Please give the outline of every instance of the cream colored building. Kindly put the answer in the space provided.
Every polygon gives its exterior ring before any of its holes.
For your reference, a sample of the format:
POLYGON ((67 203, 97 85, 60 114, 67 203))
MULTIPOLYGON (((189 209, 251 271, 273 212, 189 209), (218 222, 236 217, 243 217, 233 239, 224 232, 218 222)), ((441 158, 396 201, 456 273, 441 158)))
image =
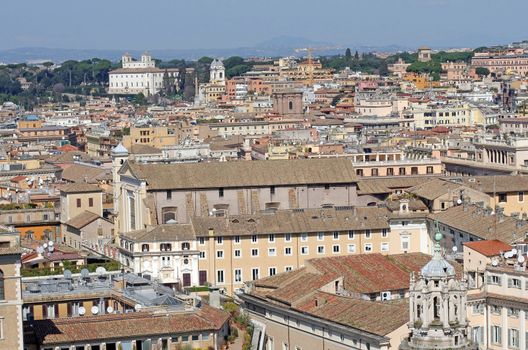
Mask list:
POLYGON ((19 246, 19 233, 11 231, 6 227, 0 227, 0 349, 7 349, 20 350, 24 349, 24 342, 22 318, 22 304, 21 277, 20 273, 21 263, 21 255, 22 251, 19 246))
POLYGON ((528 346, 528 337, 526 323, 528 316, 528 274, 526 270, 526 245, 517 246, 516 251, 507 251, 508 245, 497 241, 483 241, 465 245, 464 268, 470 274, 477 274, 468 297, 468 305, 467 314, 471 325, 473 340, 482 348, 497 350, 502 349, 516 349, 525 350, 528 346))

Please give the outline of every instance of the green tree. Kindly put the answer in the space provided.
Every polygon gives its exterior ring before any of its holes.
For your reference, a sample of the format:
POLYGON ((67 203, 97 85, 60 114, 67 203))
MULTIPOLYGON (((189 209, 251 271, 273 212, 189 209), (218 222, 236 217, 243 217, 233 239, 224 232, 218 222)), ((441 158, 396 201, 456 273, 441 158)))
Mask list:
POLYGON ((147 99, 143 93, 138 93, 140 94, 135 95, 133 99, 133 102, 138 105, 142 106, 147 104, 147 99))
POLYGON ((490 70, 488 68, 482 67, 477 67, 475 70, 476 74, 481 77, 481 78, 489 75, 490 74, 490 70))
POLYGON ((352 57, 350 48, 347 48, 345 52, 345 57, 347 61, 350 61, 352 57))

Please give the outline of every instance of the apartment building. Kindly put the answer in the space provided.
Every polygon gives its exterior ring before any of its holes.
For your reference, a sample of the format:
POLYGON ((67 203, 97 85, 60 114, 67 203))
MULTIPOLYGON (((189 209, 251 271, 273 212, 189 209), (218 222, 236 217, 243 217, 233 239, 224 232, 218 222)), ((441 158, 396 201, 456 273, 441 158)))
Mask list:
POLYGON ((216 307, 209 306, 190 296, 176 293, 169 288, 160 286, 144 278, 131 274, 100 272, 90 274, 86 273, 82 274, 24 279, 22 290, 23 305, 20 319, 24 319, 26 325, 24 331, 25 347, 29 349, 104 349, 108 350, 127 349, 175 349, 185 346, 193 348, 219 348, 228 332, 229 314, 216 307))
POLYGON ((521 245, 516 249, 502 242, 490 240, 492 241, 473 242, 466 244, 464 254, 464 268, 471 275, 476 277, 468 295, 468 307, 467 312, 472 331, 473 341, 478 344, 480 348, 495 349, 526 349, 528 345, 528 330, 526 326, 526 320, 528 316, 528 300, 527 296, 528 280, 528 274, 526 270, 525 245, 521 245))
POLYGON ((484 164, 499 165, 518 169, 528 165, 528 138, 522 137, 497 138, 497 137, 486 136, 476 138, 474 142, 475 148, 475 160, 484 164))
MULTIPOLYGON (((147 274, 158 279, 162 283, 178 288, 210 284, 220 287, 231 295, 246 282, 300 268, 308 259, 322 257, 364 254, 397 254, 417 252, 428 253, 432 250, 426 224, 426 211, 415 209, 415 205, 406 200, 399 202, 389 202, 388 208, 372 207, 343 207, 314 209, 270 210, 244 215, 229 215, 219 212, 207 217, 193 217, 190 224, 166 224, 144 230, 128 232, 120 235, 120 261, 136 273, 147 274)), ((169 222, 173 222, 176 213, 166 213, 170 217, 169 222)))
POLYGON ((481 67, 487 68, 491 73, 500 74, 519 74, 524 76, 528 74, 528 57, 522 49, 514 49, 503 52, 479 52, 475 53, 471 61, 471 66, 476 68, 481 67))
POLYGON ((55 208, 35 208, 21 204, 19 206, 12 209, 4 209, 5 206, 0 205, 0 225, 13 226, 19 233, 21 238, 41 240, 47 239, 54 240, 60 239, 60 216, 55 208))
POLYGON ((166 146, 173 146, 178 144, 180 140, 180 136, 177 130, 177 127, 165 126, 154 126, 138 127, 132 126, 129 135, 124 135, 123 138, 122 143, 124 147, 130 150, 133 145, 148 145, 160 149, 166 146))
POLYGON ((438 106, 418 105, 411 105, 410 108, 406 109, 403 113, 405 119, 412 119, 416 129, 431 129, 437 126, 458 127, 484 125, 484 118, 482 112, 477 108, 467 105, 438 106))
POLYGON ((278 131, 296 129, 300 129, 303 121, 298 119, 283 119, 281 120, 257 121, 227 122, 223 123, 213 123, 208 125, 210 132, 223 137, 230 137, 236 135, 252 136, 263 135, 271 135, 273 132, 278 131))

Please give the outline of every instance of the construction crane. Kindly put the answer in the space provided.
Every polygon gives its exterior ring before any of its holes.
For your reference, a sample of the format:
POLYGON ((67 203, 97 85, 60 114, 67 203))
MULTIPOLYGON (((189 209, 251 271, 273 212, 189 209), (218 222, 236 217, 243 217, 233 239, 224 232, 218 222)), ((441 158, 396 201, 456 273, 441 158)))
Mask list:
POLYGON ((316 51, 326 51, 326 52, 330 51, 341 50, 343 47, 335 46, 321 46, 319 47, 313 47, 295 48, 294 51, 296 53, 303 52, 307 52, 307 60, 308 66, 307 70, 308 74, 308 85, 313 87, 314 81, 314 72, 315 70, 313 58, 313 52, 316 51))

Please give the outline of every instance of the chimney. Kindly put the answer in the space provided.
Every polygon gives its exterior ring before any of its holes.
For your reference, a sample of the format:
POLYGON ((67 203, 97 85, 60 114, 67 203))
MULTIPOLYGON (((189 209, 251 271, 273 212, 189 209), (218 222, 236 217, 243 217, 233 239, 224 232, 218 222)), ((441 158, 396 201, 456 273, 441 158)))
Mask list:
POLYGON ((217 287, 210 287, 209 290, 209 305, 212 307, 220 309, 221 308, 220 301, 220 295, 219 288, 217 287))

